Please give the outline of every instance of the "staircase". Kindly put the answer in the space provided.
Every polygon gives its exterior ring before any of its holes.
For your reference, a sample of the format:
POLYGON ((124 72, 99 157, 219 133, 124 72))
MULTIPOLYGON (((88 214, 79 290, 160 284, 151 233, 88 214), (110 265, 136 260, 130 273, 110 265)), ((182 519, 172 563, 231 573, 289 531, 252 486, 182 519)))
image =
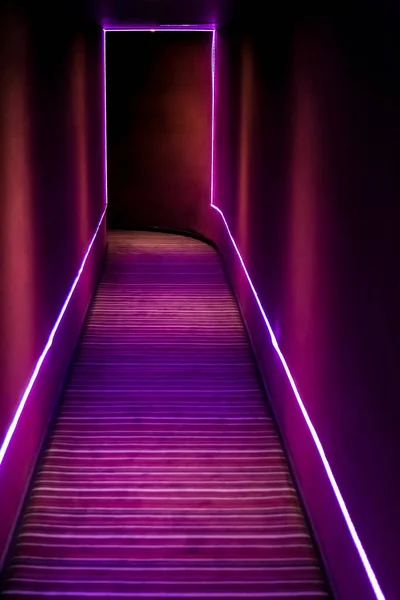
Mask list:
POLYGON ((104 598, 221 599, 305 599, 330 597, 299 503, 267 400, 258 378, 249 342, 218 256, 212 247, 190 237, 148 232, 110 232, 107 267, 88 316, 83 338, 64 392, 61 409, 40 464, 2 583, 0 596, 18 598, 104 598))

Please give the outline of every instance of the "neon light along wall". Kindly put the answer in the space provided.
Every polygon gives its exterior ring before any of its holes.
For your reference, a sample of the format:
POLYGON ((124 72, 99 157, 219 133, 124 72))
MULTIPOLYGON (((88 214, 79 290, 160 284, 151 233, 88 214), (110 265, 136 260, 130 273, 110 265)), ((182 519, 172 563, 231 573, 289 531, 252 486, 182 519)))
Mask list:
POLYGON ((327 458, 322 444, 310 418, 287 363, 278 343, 245 264, 239 249, 231 232, 225 216, 215 202, 215 132, 216 66, 217 34, 215 26, 208 26, 173 25, 157 26, 149 25, 128 27, 124 26, 104 26, 103 31, 104 100, 104 159, 105 171, 104 188, 106 204, 73 283, 60 311, 59 315, 49 335, 48 340, 37 362, 0 448, 0 467, 3 461, 20 418, 44 361, 52 345, 55 336, 83 271, 90 252, 106 213, 108 200, 107 167, 107 133, 106 110, 106 37, 107 31, 131 32, 136 31, 162 32, 175 31, 207 31, 212 34, 211 47, 211 62, 212 114, 210 184, 210 207, 220 215, 236 254, 258 306, 273 346, 278 356, 284 370, 320 457, 352 539, 377 599, 386 600, 356 530, 327 458))

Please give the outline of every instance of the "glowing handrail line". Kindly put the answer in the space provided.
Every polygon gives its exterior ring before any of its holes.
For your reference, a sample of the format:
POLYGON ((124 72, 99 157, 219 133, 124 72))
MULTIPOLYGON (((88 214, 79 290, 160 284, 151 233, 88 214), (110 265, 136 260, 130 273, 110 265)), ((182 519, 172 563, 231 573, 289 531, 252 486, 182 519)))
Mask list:
POLYGON ((353 541, 355 545, 375 594, 378 600, 385 600, 385 597, 381 589, 356 530, 349 513, 319 438, 302 400, 294 380, 283 354, 279 346, 270 324, 248 272, 237 245, 232 235, 224 215, 222 211, 212 203, 211 207, 219 213, 222 218, 229 236, 240 262, 258 306, 270 335, 272 344, 282 364, 306 423, 314 441, 337 500, 353 541))
MULTIPOLYGON (((285 358, 280 348, 274 333, 249 274, 238 247, 233 237, 225 217, 221 209, 214 204, 214 181, 215 167, 212 163, 211 170, 211 207, 219 213, 223 221, 233 246, 238 257, 257 304, 270 335, 272 344, 281 362, 303 416, 316 446, 331 485, 351 536, 354 543, 374 592, 378 600, 386 600, 362 544, 354 525, 327 458, 321 442, 306 409, 285 358)), ((213 164, 215 152, 214 146, 215 132, 215 85, 216 63, 216 29, 213 33, 211 61, 212 91, 212 146, 211 155, 213 164)))
POLYGON ((211 207, 218 212, 221 216, 240 262, 270 335, 272 344, 278 355, 288 378, 297 401, 315 444, 325 469, 348 528, 376 596, 378 600, 385 600, 385 597, 381 589, 353 523, 331 468, 322 445, 305 407, 284 356, 280 348, 254 286, 252 282, 244 262, 237 245, 232 235, 224 215, 222 211, 212 203, 211 207))
POLYGON ((27 386, 20 401, 11 423, 8 429, 0 449, 0 467, 2 463, 26 403, 30 393, 38 376, 39 372, 48 352, 51 347, 56 333, 64 315, 84 268, 87 259, 96 237, 103 220, 106 213, 106 207, 102 214, 92 238, 82 261, 81 265, 57 319, 51 331, 47 342, 42 353, 38 359, 27 386))
MULTIPOLYGON (((349 531, 362 562, 372 587, 378 600, 386 600, 360 540, 330 466, 321 443, 302 400, 289 368, 280 348, 246 267, 237 245, 232 235, 227 222, 223 213, 214 203, 214 148, 215 126, 215 65, 216 31, 215 26, 185 26, 103 27, 104 58, 104 78, 106 77, 105 50, 105 32, 110 31, 208 31, 213 32, 212 41, 211 63, 212 77, 212 113, 211 158, 211 207, 220 214, 249 284, 270 335, 272 344, 282 364, 304 418, 314 441, 349 531)), ((56 333, 82 272, 88 256, 106 212, 105 208, 85 255, 80 268, 49 337, 46 345, 37 363, 8 430, 0 450, 0 467, 27 400, 46 356, 53 342, 56 333)), ((104 79, 104 98, 106 99, 106 79, 104 79)), ((105 144, 107 142, 105 126, 105 144)), ((104 159, 107 165, 107 153, 104 159)))
MULTIPOLYGON (((106 41, 105 37, 107 31, 132 31, 151 30, 149 26, 142 27, 103 27, 103 43, 102 54, 104 74, 103 92, 104 110, 104 144, 105 148, 104 155, 105 177, 104 183, 105 187, 105 207, 89 245, 85 254, 78 272, 51 332, 44 348, 36 363, 35 367, 9 427, 7 431, 0 449, 0 467, 2 463, 30 393, 38 376, 42 365, 53 342, 56 333, 75 289, 82 273, 87 259, 100 227, 106 213, 108 201, 107 156, 107 131, 106 108, 106 41)), ((178 26, 174 25, 172 26, 156 26, 153 30, 162 31, 202 31, 213 32, 213 45, 215 38, 215 26, 193 26, 187 25, 178 26)))

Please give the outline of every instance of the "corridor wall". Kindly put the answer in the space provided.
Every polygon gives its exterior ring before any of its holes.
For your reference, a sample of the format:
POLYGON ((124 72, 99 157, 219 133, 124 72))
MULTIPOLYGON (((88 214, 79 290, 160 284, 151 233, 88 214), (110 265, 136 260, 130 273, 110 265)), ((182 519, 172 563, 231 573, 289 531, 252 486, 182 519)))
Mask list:
MULTIPOLYGON (((361 12, 350 2, 342 12, 339 6, 331 11, 277 15, 267 23, 221 29, 217 35, 215 204, 222 209, 309 415, 318 434, 350 514, 372 566, 388 599, 397 598, 400 588, 397 545, 400 528, 397 493, 399 423, 398 378, 400 323, 399 255, 400 185, 398 170, 400 127, 398 68, 400 56, 399 16, 364 4, 361 12)), ((345 523, 316 447, 224 226, 217 241, 230 273, 247 324, 270 397, 319 544, 338 598, 347 600, 376 598, 345 523)))
POLYGON ((76 276, 105 206, 104 175, 102 32, 98 25, 89 24, 77 13, 66 14, 56 28, 48 27, 49 7, 43 15, 38 4, 15 2, 2 5, 0 23, 0 405, 0 442, 6 451, 0 462, 0 560, 4 555, 35 460, 61 387, 97 279, 105 248, 105 219, 101 224, 81 277, 11 438, 6 445, 6 436, 25 391, 76 276))

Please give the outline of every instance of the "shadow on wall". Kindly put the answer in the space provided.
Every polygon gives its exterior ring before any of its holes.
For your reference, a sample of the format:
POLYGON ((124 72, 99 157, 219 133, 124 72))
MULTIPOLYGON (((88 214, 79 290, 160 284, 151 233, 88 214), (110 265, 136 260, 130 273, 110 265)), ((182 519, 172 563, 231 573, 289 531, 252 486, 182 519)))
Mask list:
POLYGON ((7 20, 2 20, 1 44, 0 127, 0 196, 2 200, 2 217, 0 225, 0 276, 1 280, 0 309, 1 328, 0 343, 1 370, 0 385, 0 439, 3 440, 7 427, 10 423, 23 389, 38 353, 38 349, 35 343, 36 333, 35 317, 39 300, 35 283, 38 277, 37 244, 34 229, 35 225, 31 144, 32 136, 30 72, 30 49, 28 45, 28 32, 24 23, 14 15, 7 20))
POLYGON ((2 217, 0 225, 1 295, 1 343, 0 436, 2 440, 37 358, 42 350, 78 268, 98 220, 104 200, 103 186, 98 173, 102 171, 102 133, 96 134, 101 121, 101 101, 96 115, 91 96, 101 85, 101 68, 92 65, 96 57, 85 34, 59 30, 56 36, 44 28, 38 29, 20 13, 5 15, 2 21, 0 78, 0 174, 2 217))
MULTIPOLYGON (((49 28, 36 6, 15 1, 11 7, 1 6, 0 13, 0 187, 1 209, 0 234, 0 442, 1 446, 32 374, 71 287, 104 207, 103 162, 103 68, 101 58, 102 30, 78 19, 76 13, 70 21, 67 14, 58 28, 49 28)), ((33 463, 61 384, 94 286, 105 245, 105 231, 103 227, 71 308, 65 319, 66 325, 41 369, 46 375, 37 379, 4 459, 0 464, 0 563, 33 463)))
MULTIPOLYGON (((399 22, 365 8, 362 19, 347 6, 346 12, 291 21, 286 17, 274 22, 274 32, 250 30, 248 36, 228 28, 218 35, 217 153, 216 203, 223 210, 323 446, 358 533, 387 598, 395 598, 400 587, 396 562, 400 524, 393 475, 397 468, 399 420, 397 373, 400 340, 398 262, 400 253, 398 160, 400 137, 399 88, 397 73, 400 56, 399 22)), ((343 559, 348 539, 329 511, 337 511, 337 503, 323 494, 331 494, 290 389, 285 392, 268 349, 270 337, 252 312, 256 306, 246 300, 245 286, 228 257, 250 331, 253 336, 274 407, 293 462, 303 495, 340 598, 354 599, 357 586, 355 569, 343 559)), ((362 597, 369 597, 370 587, 362 597)))

